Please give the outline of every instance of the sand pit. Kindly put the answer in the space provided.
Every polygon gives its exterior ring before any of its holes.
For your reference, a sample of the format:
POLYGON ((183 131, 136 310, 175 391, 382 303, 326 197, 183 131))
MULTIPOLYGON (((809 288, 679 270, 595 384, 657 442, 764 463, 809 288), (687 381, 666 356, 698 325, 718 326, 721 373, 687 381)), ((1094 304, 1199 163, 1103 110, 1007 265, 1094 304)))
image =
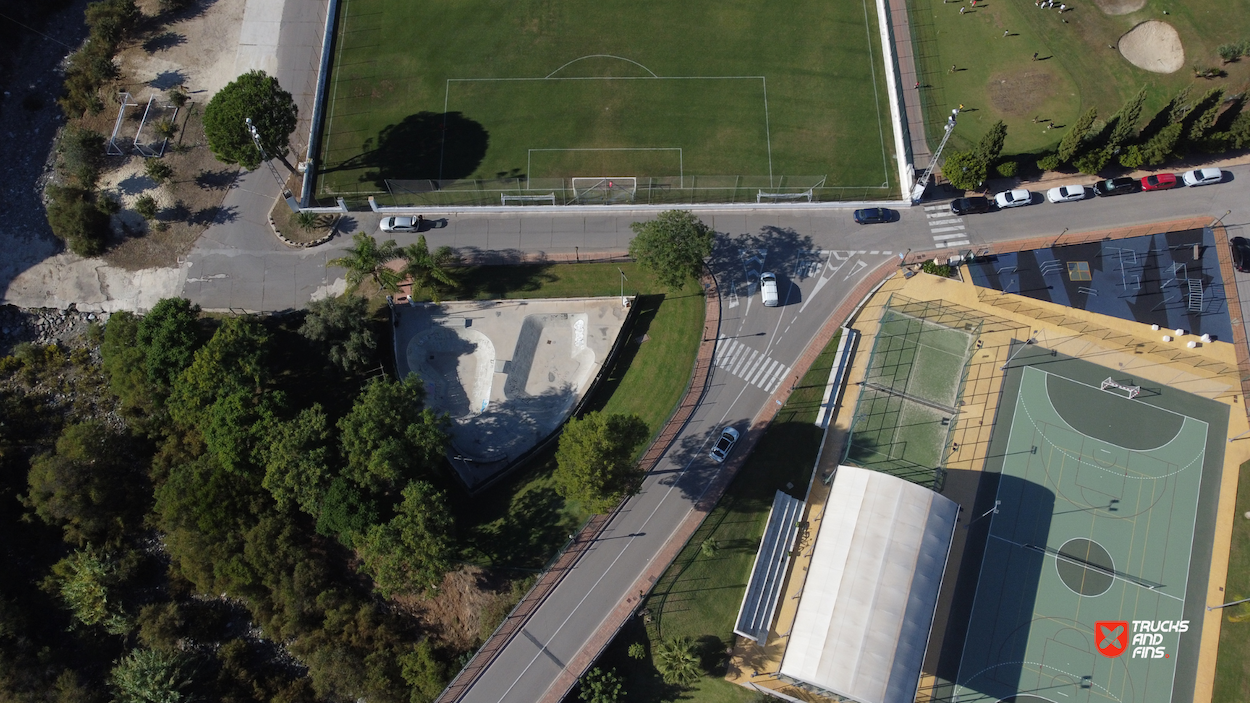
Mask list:
POLYGON ((1120 38, 1118 45, 1120 53, 1135 66, 1153 72, 1166 74, 1176 72, 1185 66, 1184 50, 1178 34, 1170 24, 1160 21, 1152 20, 1141 23, 1120 38))
POLYGON ((446 413, 452 418, 450 458, 460 478, 472 491, 511 468, 519 458, 558 429, 588 391, 620 334, 628 313, 617 296, 609 298, 463 302, 397 308, 400 323, 396 332, 397 365, 401 374, 414 372, 421 376, 427 391, 427 405, 436 411, 446 413))
POLYGON ((1122 15, 1131 13, 1141 9, 1146 5, 1147 0, 1095 0, 1095 3, 1101 11, 1108 15, 1122 15))

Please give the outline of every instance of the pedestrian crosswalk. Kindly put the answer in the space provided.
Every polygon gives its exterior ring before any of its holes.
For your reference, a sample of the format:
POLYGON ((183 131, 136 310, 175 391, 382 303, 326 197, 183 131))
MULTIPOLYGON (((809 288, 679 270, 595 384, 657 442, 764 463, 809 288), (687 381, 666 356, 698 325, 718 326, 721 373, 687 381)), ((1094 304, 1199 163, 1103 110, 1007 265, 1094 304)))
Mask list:
POLYGON ((968 245, 970 243, 962 218, 952 215, 949 204, 927 206, 924 208, 931 234, 936 248, 945 248, 968 245))
POLYGON ((723 336, 718 340, 715 363, 717 367, 727 370, 735 376, 770 393, 776 389, 789 371, 790 367, 769 357, 764 354, 741 343, 735 339, 728 339, 723 336))

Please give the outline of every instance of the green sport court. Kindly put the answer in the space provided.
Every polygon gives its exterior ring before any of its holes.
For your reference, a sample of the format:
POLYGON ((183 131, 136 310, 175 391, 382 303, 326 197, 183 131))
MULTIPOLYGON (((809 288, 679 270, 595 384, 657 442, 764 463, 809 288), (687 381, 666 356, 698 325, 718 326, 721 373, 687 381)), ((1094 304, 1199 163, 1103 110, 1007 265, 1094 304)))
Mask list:
POLYGON ((1192 700, 1228 416, 1224 405, 1157 384, 1143 383, 1136 399, 1117 388, 1100 389, 1105 378, 1130 386, 1136 382, 1114 371, 1033 346, 1017 347, 1006 377, 984 479, 998 481, 992 504, 977 506, 963 524, 988 532, 951 701, 1160 703, 1192 700), (1187 633, 1162 635, 1157 652, 1135 651, 1133 621, 1189 621, 1187 633), (1128 648, 1115 659, 1098 653, 1095 622, 1128 621, 1128 648))
POLYGON ((704 182, 731 190, 746 182, 763 188, 822 187, 829 197, 885 197, 898 188, 877 12, 874 0, 800 0, 782 5, 739 0, 615 4, 544 0, 499 3, 482 0, 343 0, 340 6, 318 165, 318 196, 430 191, 468 180, 504 190, 508 181, 532 190, 562 179, 612 177, 623 183, 655 178, 670 190, 692 189, 704 182))
MULTIPOLYGON (((887 473, 929 487, 935 486, 952 420, 957 414, 958 395, 980 326, 980 320, 969 318, 957 328, 908 314, 890 304, 899 302, 905 310, 917 307, 898 296, 887 301, 869 357, 867 373, 856 406, 845 458, 856 465, 887 473)), ((936 306, 925 314, 936 312, 950 316, 953 306, 936 306)))

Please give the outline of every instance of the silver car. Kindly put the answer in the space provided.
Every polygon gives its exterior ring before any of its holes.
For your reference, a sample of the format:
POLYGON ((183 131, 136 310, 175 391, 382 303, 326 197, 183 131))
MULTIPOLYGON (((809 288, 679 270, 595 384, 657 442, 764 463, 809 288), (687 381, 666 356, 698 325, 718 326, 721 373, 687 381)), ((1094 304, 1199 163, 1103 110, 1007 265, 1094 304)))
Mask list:
POLYGON ((1028 190, 1022 189, 1016 189, 998 193, 994 199, 997 206, 1004 209, 1007 208, 1026 206, 1032 204, 1032 194, 1028 190))
POLYGON ((724 427, 720 437, 710 452, 713 459, 718 463, 723 463, 740 436, 738 431, 731 427, 724 427))
POLYGON ((1222 171, 1218 168, 1201 168, 1203 169, 1192 170, 1184 173, 1182 179, 1186 186, 1199 186, 1219 183, 1223 177, 1222 171))
POLYGON ((386 217, 381 220, 380 227, 381 231, 386 232, 418 232, 424 221, 423 217, 419 215, 414 217, 404 216, 398 216, 386 217))
POLYGON ((1052 203, 1058 203, 1078 201, 1084 199, 1087 195, 1086 187, 1082 185, 1067 185, 1053 188, 1047 190, 1047 199, 1052 203))

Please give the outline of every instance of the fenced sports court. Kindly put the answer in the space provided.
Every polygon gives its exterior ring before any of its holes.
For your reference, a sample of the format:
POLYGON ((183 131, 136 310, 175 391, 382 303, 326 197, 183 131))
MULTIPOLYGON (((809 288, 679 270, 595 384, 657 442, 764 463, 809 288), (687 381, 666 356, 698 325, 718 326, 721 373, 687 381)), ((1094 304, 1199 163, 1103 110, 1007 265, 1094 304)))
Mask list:
POLYGON ((930 487, 938 486, 947 436, 957 414, 958 398, 975 342, 980 333, 984 320, 957 306, 943 305, 940 301, 916 302, 896 295, 887 300, 870 353, 867 372, 856 407, 845 459, 854 464, 894 475, 930 487))
POLYGON ((976 506, 960 528, 986 534, 977 584, 971 605, 952 606, 970 614, 954 687, 940 698, 954 702, 1097 701, 1111 703, 1157 703, 1192 700, 1227 423, 1227 406, 1030 345, 1010 363, 986 467, 987 480, 997 481, 993 504, 976 506), (1127 622, 1127 650, 1113 658, 1098 652, 1109 632, 1097 633, 1097 622, 1127 622), (1189 621, 1184 634, 1152 625, 1149 641, 1137 639, 1135 621, 1189 621))

